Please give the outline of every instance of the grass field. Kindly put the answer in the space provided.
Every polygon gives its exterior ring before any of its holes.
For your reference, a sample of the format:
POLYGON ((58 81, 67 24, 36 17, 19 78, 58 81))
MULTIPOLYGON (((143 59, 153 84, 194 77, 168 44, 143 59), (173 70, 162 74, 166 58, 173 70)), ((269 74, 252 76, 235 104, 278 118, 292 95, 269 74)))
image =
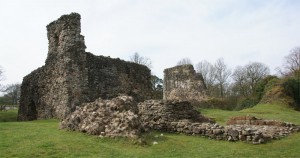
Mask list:
MULTIPOLYGON (((270 157, 299 157, 300 153, 300 133, 296 133, 283 139, 270 142, 266 144, 258 145, 254 145, 241 142, 234 142, 219 141, 197 136, 187 136, 180 134, 173 134, 163 133, 163 137, 160 132, 151 132, 143 135, 148 143, 144 146, 136 144, 134 140, 123 138, 100 138, 95 136, 91 136, 77 132, 72 132, 58 129, 59 120, 41 120, 25 122, 16 122, 16 111, 14 111, 0 112, 0 157, 83 157, 163 157, 161 158, 170 157, 237 157, 260 157, 265 158, 270 157), (159 143, 156 145, 152 144, 153 140, 159 143)), ((228 111, 213 109, 201 109, 202 113, 216 119, 219 124, 224 124, 230 116, 243 115, 254 115, 261 118, 276 119, 300 124, 300 112, 278 105, 265 104, 256 106, 253 108, 240 111, 228 111)))

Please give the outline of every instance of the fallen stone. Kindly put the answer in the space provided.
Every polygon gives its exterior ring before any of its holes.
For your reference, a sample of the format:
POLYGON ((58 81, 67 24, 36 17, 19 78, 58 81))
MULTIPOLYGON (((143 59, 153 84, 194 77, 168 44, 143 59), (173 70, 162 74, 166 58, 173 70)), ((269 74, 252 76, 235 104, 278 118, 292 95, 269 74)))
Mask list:
POLYGON ((108 100, 98 99, 94 102, 88 103, 84 103, 81 107, 77 108, 74 112, 61 122, 60 128, 65 129, 79 131, 87 133, 93 135, 99 135, 105 137, 130 137, 135 138, 139 137, 141 130, 140 124, 140 119, 138 113, 137 103, 133 99, 132 97, 126 96, 121 96, 108 100))

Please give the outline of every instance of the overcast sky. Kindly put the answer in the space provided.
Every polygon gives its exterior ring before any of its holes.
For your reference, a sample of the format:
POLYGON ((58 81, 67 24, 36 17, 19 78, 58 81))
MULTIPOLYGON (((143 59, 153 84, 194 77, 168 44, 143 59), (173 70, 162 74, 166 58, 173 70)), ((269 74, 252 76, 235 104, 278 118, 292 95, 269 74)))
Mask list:
POLYGON ((222 56, 232 70, 238 65, 244 65, 250 62, 261 62, 270 67, 271 71, 275 73, 274 69, 282 64, 284 56, 288 55, 291 49, 300 45, 300 0, 96 0, 1 0, 0 7, 0 64, 5 71, 6 80, 2 84, 21 82, 23 77, 44 64, 48 50, 48 44, 46 32, 46 25, 57 19, 62 15, 74 12, 81 14, 82 35, 85 36, 86 50, 96 55, 101 55, 128 60, 131 55, 136 52, 143 56, 150 58, 152 62, 152 73, 163 78, 163 69, 175 66, 180 59, 187 57, 195 64, 202 60, 206 60, 212 63, 222 56))

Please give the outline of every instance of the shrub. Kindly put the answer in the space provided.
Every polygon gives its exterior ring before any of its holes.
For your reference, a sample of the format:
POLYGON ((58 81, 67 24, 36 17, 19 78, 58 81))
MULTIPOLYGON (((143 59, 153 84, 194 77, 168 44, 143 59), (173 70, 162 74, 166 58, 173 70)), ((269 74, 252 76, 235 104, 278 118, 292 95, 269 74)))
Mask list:
POLYGON ((275 83, 279 80, 278 77, 270 75, 266 77, 263 80, 259 81, 255 88, 255 92, 254 96, 256 99, 256 100, 260 101, 265 94, 268 88, 271 88, 269 87, 274 85, 274 83, 275 83))
POLYGON ((226 110, 233 110, 235 107, 235 98, 219 98, 211 97, 213 98, 208 98, 200 102, 195 103, 195 102, 191 104, 198 108, 214 108, 226 110))
POLYGON ((255 98, 243 98, 239 100, 235 109, 237 110, 241 110, 246 108, 250 108, 254 106, 259 103, 259 102, 260 101, 255 98))
POLYGON ((279 102, 283 104, 288 105, 295 108, 296 110, 300 110, 300 77, 296 75, 294 76, 289 76, 282 79, 273 79, 268 82, 265 87, 264 90, 263 96, 261 100, 261 103, 270 103, 279 102))
POLYGON ((294 99, 294 106, 298 111, 300 108, 300 78, 296 77, 293 77, 285 79, 282 85, 284 89, 284 91, 286 94, 288 96, 294 99))

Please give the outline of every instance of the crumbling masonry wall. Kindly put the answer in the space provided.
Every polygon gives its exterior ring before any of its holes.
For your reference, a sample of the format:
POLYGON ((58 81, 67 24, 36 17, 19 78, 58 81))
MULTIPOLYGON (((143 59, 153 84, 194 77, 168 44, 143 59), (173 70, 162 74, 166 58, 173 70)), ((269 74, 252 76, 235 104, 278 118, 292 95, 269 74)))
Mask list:
POLYGON ((196 73, 192 65, 179 65, 181 66, 177 66, 170 68, 164 70, 164 89, 163 96, 164 100, 184 100, 194 102, 199 102, 206 98, 206 88, 201 74, 196 73))
POLYGON ((204 116, 198 111, 194 109, 190 102, 186 101, 175 100, 171 101, 161 100, 147 100, 138 104, 139 112, 142 126, 145 131, 150 130, 156 130, 168 132, 172 132, 177 131, 177 128, 172 125, 176 124, 181 121, 185 121, 195 123, 214 123, 214 121, 204 116))
POLYGON ((138 101, 144 101, 151 93, 150 71, 147 67, 137 64, 128 62, 118 59, 112 59, 108 57, 96 56, 85 51, 85 45, 84 38, 81 34, 80 14, 74 13, 68 15, 63 15, 57 20, 50 23, 47 27, 47 35, 49 43, 48 54, 45 65, 24 77, 21 87, 21 92, 20 105, 18 115, 19 121, 52 118, 57 118, 62 119, 75 110, 75 108, 83 103, 91 102, 100 97, 104 99, 109 99, 117 96, 120 94, 126 94, 132 96, 138 101))

